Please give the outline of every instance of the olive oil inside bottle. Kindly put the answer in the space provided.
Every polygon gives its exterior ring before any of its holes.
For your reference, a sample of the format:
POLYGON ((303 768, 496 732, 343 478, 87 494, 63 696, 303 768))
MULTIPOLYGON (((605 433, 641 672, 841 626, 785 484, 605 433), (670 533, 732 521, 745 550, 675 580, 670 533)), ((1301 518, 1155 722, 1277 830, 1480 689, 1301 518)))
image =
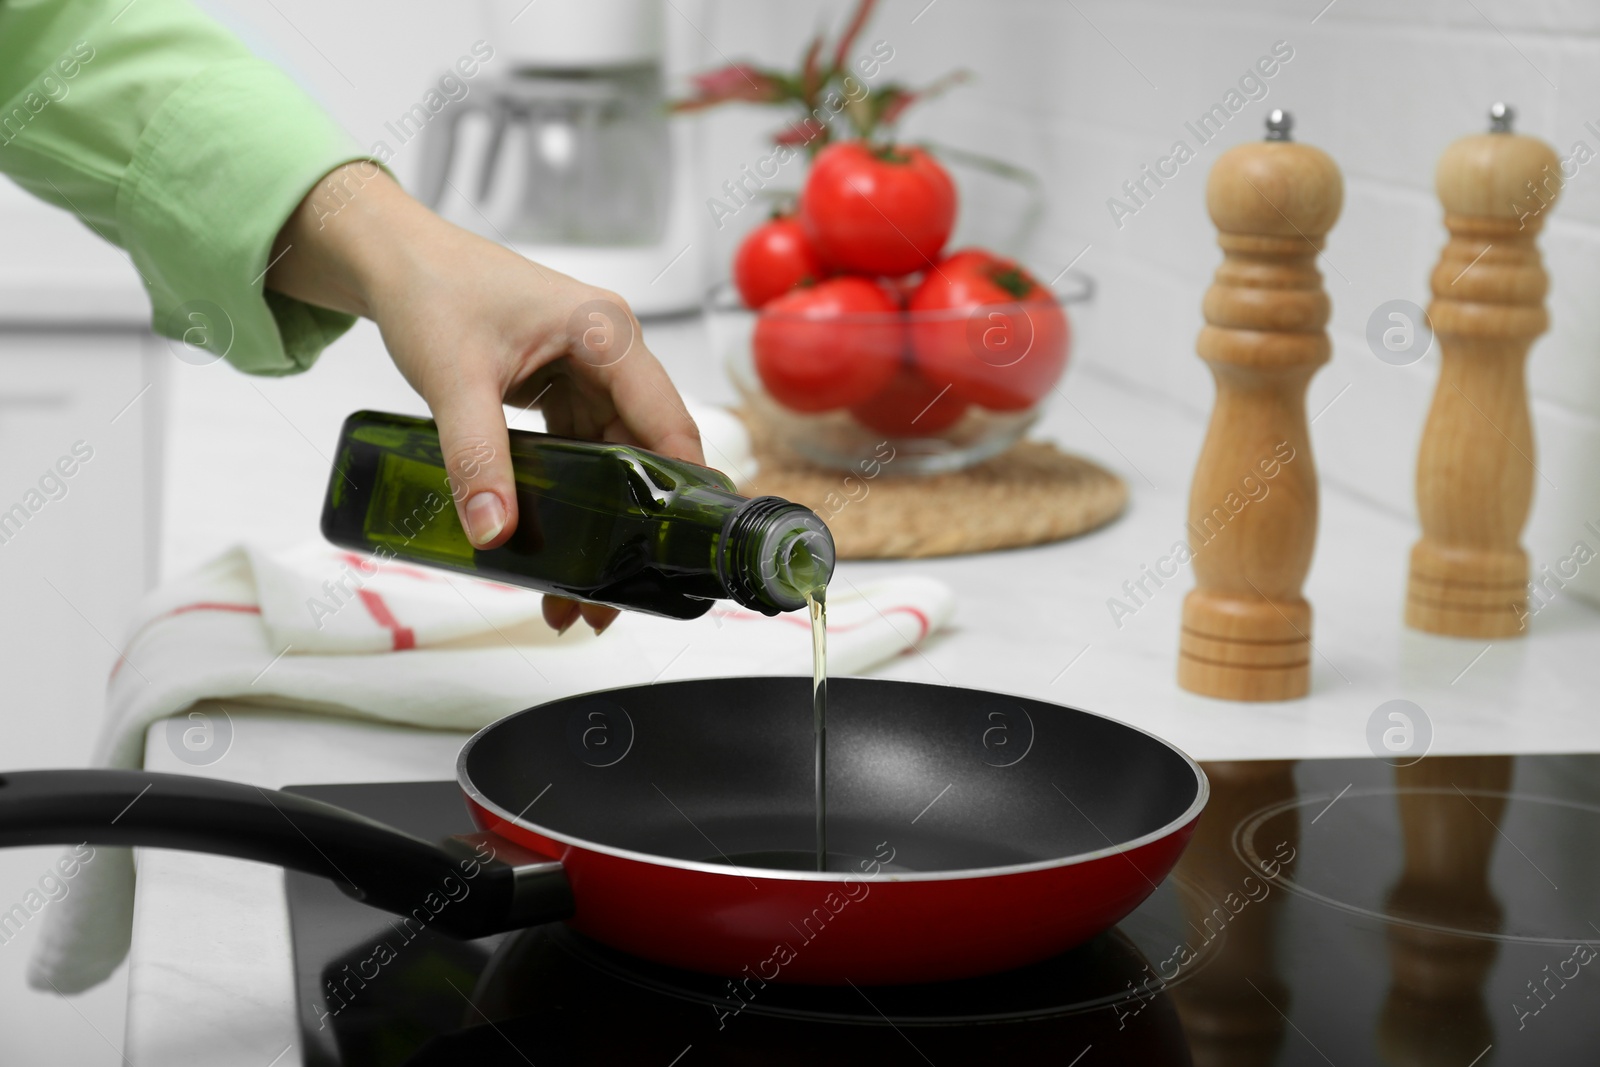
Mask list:
POLYGON ((519 522, 509 540, 493 550, 474 547, 459 522, 435 423, 429 420, 378 412, 359 412, 347 418, 339 444, 322 516, 323 534, 334 544, 388 558, 417 562, 578 599, 680 619, 698 618, 724 597, 769 616, 803 607, 807 589, 825 584, 833 565, 833 544, 824 522, 806 507, 775 497, 744 498, 724 475, 704 467, 637 448, 512 430, 508 441, 519 522))

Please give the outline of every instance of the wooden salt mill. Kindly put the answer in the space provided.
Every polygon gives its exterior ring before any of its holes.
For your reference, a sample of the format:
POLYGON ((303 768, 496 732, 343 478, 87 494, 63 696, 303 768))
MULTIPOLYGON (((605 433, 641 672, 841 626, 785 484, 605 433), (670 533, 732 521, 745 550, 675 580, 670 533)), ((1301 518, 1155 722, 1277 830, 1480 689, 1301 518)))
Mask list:
POLYGON ((1549 282, 1534 241, 1561 185, 1558 156, 1544 141, 1511 133, 1513 112, 1501 103, 1491 110, 1491 132, 1458 140, 1446 149, 1436 169, 1436 185, 1450 236, 1431 278, 1433 298, 1428 312, 1441 352, 1441 374, 1420 444, 1416 480, 1422 536, 1411 552, 1405 619, 1412 628, 1439 634, 1468 637, 1508 637, 1523 632, 1527 610, 1528 560, 1518 540, 1531 508, 1535 454, 1523 371, 1530 344, 1549 327, 1543 302, 1549 282))
POLYGON ((1276 109, 1268 119, 1266 140, 1234 147, 1219 158, 1207 181, 1207 206, 1225 257, 1204 300, 1205 324, 1196 347, 1216 378, 1216 402, 1191 489, 1188 528, 1197 584, 1184 601, 1178 675, 1180 687, 1203 695, 1236 700, 1280 700, 1301 697, 1309 691, 1311 610, 1300 591, 1312 557, 1317 524, 1317 481, 1310 449, 1304 399, 1310 378, 1331 354, 1325 326, 1331 309, 1315 259, 1342 206, 1342 177, 1331 157, 1315 147, 1290 142, 1291 116, 1276 109))

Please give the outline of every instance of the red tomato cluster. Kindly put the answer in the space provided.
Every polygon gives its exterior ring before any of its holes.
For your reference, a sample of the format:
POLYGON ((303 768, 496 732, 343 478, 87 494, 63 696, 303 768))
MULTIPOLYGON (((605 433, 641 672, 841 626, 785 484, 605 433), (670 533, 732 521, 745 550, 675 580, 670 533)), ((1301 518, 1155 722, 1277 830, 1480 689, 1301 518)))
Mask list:
POLYGON ((996 411, 1027 410, 1052 388, 1065 366, 1069 342, 1067 319, 1049 290, 1016 263, 977 248, 942 255, 957 213, 955 187, 941 166, 920 148, 843 142, 828 146, 814 161, 794 216, 774 219, 749 234, 735 255, 734 282, 747 305, 760 311, 752 340, 755 369, 768 393, 782 406, 806 414, 847 408, 862 425, 890 436, 929 436, 959 421, 970 404, 996 411))

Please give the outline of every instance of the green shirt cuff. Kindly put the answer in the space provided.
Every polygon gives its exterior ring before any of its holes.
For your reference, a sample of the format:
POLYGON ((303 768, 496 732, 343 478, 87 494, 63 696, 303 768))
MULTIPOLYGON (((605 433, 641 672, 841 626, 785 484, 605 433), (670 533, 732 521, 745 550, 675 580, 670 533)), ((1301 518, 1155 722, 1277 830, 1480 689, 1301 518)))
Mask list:
POLYGON ((297 85, 269 63, 250 57, 215 64, 188 80, 165 100, 142 133, 117 194, 118 229, 150 291, 156 332, 199 344, 253 375, 284 375, 307 370, 324 348, 353 325, 354 317, 263 290, 275 235, 304 197, 324 175, 344 163, 368 158, 297 85))

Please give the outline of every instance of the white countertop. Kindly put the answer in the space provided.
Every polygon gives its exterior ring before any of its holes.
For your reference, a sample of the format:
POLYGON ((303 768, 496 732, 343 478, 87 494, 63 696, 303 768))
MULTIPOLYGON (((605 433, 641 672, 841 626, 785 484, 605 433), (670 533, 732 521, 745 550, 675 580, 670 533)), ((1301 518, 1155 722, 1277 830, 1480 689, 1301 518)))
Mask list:
MULTIPOLYGON (((1400 626, 1406 562, 1415 526, 1333 486, 1324 486, 1320 539, 1307 591, 1316 611, 1312 694, 1302 701, 1255 706, 1210 700, 1177 690, 1174 680, 1179 608, 1193 577, 1180 573, 1118 628, 1105 602, 1182 537, 1185 501, 1203 427, 1192 415, 1130 389, 1106 374, 1076 367, 1064 388, 1072 404, 1056 404, 1042 432, 1120 472, 1131 485, 1130 507, 1119 522, 1083 538, 1033 549, 939 560, 842 564, 838 580, 857 582, 888 570, 933 575, 950 584, 958 597, 953 627, 875 673, 885 676, 1012 692, 1083 707, 1153 730, 1200 759, 1368 755, 1367 722, 1378 705, 1399 697, 1417 703, 1431 722, 1435 753, 1600 751, 1600 722, 1582 697, 1600 689, 1600 611, 1563 597, 1539 612, 1529 638, 1491 643, 1426 636, 1400 626)), ((283 1066, 299 1062, 282 875, 260 864, 144 849, 132 952, 126 1054, 133 1063, 283 1066)), ((199 772, 263 785, 450 778, 460 735, 265 712, 234 713, 235 738, 224 760, 199 772)), ((676 377, 701 397, 720 399, 703 355, 692 367, 673 352, 698 346, 695 326, 646 332, 676 377)), ((193 772, 158 742, 146 754, 150 769, 193 772)))

